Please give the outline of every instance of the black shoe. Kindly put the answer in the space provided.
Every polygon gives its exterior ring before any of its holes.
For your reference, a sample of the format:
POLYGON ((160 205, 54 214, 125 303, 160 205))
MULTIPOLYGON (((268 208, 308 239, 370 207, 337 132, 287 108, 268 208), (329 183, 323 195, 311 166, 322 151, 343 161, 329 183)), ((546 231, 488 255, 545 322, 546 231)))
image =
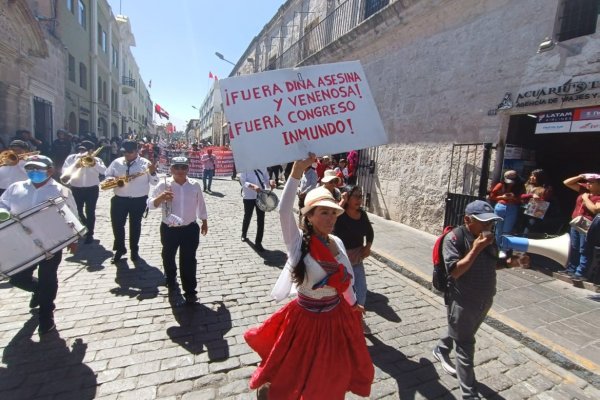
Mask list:
POLYGON ((247 238, 246 237, 242 235, 241 238, 241 242, 246 242, 247 240, 247 238))
POLYGON ((93 235, 87 235, 85 239, 84 244, 92 244, 94 241, 93 235))
POLYGON ((136 251, 132 251, 131 254, 131 261, 135 262, 136 261, 140 260, 140 257, 138 252, 136 251))
POLYGON ((121 260, 121 257, 127 252, 121 251, 115 251, 115 252, 112 258, 111 259, 111 263, 114 264, 121 260))
POLYGON ((261 245, 263 244, 255 244, 255 249, 259 252, 263 252, 267 250, 261 245))
POLYGON ((185 300, 186 304, 191 305, 196 304, 198 300, 198 298, 196 294, 185 294, 185 300))
POLYGON ((51 332, 56 330, 56 326, 53 319, 50 319, 48 322, 44 323, 40 323, 38 330, 39 335, 44 335, 51 332))
POLYGON ((34 291, 32 294, 29 304, 30 309, 33 309, 38 307, 39 305, 39 299, 38 292, 34 291))
POLYGON ((169 303, 174 307, 179 307, 183 306, 186 302, 186 301, 181 294, 179 287, 173 287, 175 288, 170 288, 168 289, 168 293, 169 303))

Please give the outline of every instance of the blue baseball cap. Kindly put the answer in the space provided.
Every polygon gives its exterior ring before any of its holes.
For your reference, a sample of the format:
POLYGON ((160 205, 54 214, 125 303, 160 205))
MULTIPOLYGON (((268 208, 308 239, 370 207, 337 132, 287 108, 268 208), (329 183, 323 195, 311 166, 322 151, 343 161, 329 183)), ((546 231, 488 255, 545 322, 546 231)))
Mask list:
POLYGON ((479 221, 483 222, 496 221, 500 221, 504 219, 495 214, 492 206, 488 203, 484 201, 480 200, 476 200, 466 205, 465 212, 466 216, 471 216, 479 221))

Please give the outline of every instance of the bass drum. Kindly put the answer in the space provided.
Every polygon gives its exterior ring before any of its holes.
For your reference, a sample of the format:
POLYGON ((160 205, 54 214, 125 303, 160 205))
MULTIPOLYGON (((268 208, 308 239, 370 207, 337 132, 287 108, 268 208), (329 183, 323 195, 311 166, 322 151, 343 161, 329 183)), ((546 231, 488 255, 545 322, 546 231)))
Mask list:
POLYGON ((275 210, 279 204, 279 200, 276 194, 271 191, 260 191, 257 195, 256 204, 259 209, 265 212, 269 212, 275 210))
POLYGON ((0 224, 0 243, 2 243, 2 256, 0 260, 0 277, 9 277, 36 264, 45 259, 51 258, 52 254, 66 247, 85 235, 87 229, 68 206, 62 196, 44 202, 9 219, 0 224))

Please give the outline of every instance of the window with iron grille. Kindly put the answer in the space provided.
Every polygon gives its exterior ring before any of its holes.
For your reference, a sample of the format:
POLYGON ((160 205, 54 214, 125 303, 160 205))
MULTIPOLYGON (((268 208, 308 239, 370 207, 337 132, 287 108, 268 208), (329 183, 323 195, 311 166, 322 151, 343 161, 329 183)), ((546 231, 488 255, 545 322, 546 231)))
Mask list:
POLYGON ((73 82, 75 82, 76 79, 75 74, 76 76, 75 67, 75 59, 70 53, 68 56, 68 79, 73 82))
POLYGON ((79 65, 80 83, 80 87, 84 89, 87 89, 87 68, 85 64, 84 63, 80 63, 79 65))
POLYGON ((86 4, 81 0, 79 0, 78 7, 78 21, 81 26, 85 29, 87 29, 87 17, 86 4))
POLYGON ((365 19, 369 17, 377 12, 389 4, 389 0, 367 0, 365 3, 365 10, 364 17, 365 19))
POLYGON ((558 26, 560 30, 557 35, 558 42, 578 37, 595 33, 596 31, 600 0, 562 0, 560 7, 560 13, 558 19, 558 26))

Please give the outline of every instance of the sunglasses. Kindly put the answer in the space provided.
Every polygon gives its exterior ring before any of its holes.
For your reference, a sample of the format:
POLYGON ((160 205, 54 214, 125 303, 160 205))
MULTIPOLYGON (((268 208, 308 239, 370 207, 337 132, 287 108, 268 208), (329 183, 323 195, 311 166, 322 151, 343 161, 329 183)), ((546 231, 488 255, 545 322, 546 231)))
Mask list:
POLYGON ((176 170, 187 170, 188 168, 188 166, 186 165, 173 165, 172 168, 176 170))

